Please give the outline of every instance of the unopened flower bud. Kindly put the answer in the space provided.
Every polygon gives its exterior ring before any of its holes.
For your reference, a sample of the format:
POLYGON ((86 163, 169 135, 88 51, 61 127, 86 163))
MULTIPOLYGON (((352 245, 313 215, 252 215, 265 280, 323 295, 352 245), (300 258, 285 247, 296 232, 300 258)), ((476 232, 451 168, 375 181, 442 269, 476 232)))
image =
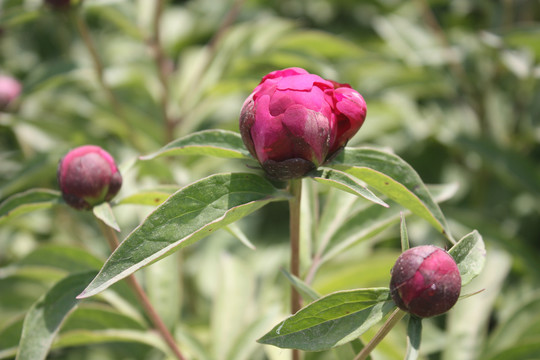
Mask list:
POLYGON ((122 178, 119 172, 112 156, 107 152, 98 146, 86 145, 74 149, 67 153, 60 161, 57 174, 58 182, 65 202, 72 207, 81 210, 85 210, 90 209, 94 206, 106 201, 110 201, 118 192, 122 184, 122 178))
POLYGON ((419 317, 430 317, 447 312, 458 300, 461 288, 461 278, 457 265, 452 256, 442 249, 431 245, 425 245, 412 248, 402 253, 397 260, 391 272, 390 290, 392 298, 399 308, 419 317))
POLYGON ((5 110, 11 102, 13 102, 20 94, 22 87, 20 83, 15 79, 9 76, 4 75, 0 75, 0 111, 5 110))
POLYGON ((339 151, 360 128, 366 117, 366 104, 362 96, 348 85, 324 79, 301 68, 289 68, 272 72, 265 76, 244 103, 240 116, 240 132, 245 145, 253 157, 257 159, 269 176, 282 180, 302 177, 308 172, 323 164, 339 151))

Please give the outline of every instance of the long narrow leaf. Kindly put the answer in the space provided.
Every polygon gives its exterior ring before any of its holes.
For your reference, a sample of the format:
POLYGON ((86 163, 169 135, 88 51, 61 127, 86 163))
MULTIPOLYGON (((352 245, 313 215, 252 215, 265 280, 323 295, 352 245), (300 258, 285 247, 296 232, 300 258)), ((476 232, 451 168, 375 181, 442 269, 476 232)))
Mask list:
POLYGON ((374 288, 372 289, 361 289, 337 292, 326 296, 312 303, 274 327, 271 331, 258 340, 260 343, 273 345, 282 348, 292 348, 310 351, 318 351, 327 350, 355 339, 382 319, 396 305, 390 299, 389 290, 385 288, 374 288))
POLYGON ((289 196, 275 188, 264 178, 255 174, 241 173, 221 174, 210 176, 181 189, 170 197, 152 213, 128 236, 108 259, 98 275, 79 297, 83 298, 97 294, 116 282, 128 276, 143 267, 174 251, 191 244, 205 237, 214 231, 231 223, 255 211, 270 202, 286 200, 289 196))
POLYGON ((49 208, 61 202, 61 194, 57 191, 45 189, 33 189, 13 195, 0 204, 0 224, 12 218, 32 211, 49 208))
POLYGON ((231 131, 221 130, 203 130, 205 131, 196 132, 179 139, 173 141, 154 153, 140 158, 143 160, 149 160, 160 156, 179 155, 208 155, 227 158, 249 158, 250 154, 245 147, 241 138, 240 134, 231 131))
POLYGON ((425 219, 448 238, 451 242, 455 242, 452 237, 445 218, 437 204, 434 200, 421 179, 414 169, 401 158, 393 154, 370 148, 345 148, 328 166, 339 169, 356 177, 411 211, 415 214, 425 219))
POLYGON ((24 321, 22 334, 16 359, 19 360, 38 360, 45 359, 53 341, 64 320, 80 301, 75 298, 95 275, 94 271, 90 272, 70 275, 59 282, 34 304, 27 314, 24 321))

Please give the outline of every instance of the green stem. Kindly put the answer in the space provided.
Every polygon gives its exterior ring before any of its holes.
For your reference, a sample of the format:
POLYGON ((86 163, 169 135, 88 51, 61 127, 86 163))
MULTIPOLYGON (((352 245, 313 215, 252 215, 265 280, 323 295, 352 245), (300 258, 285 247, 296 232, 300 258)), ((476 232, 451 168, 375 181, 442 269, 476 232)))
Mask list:
POLYGON ((402 309, 397 308, 390 316, 385 323, 379 330, 366 346, 362 349, 354 359, 355 360, 365 360, 370 354, 374 349, 384 338, 390 331, 406 314, 402 309))
MULTIPOLYGON (((298 179, 291 179, 289 185, 289 190, 292 196, 289 202, 290 224, 290 270, 291 274, 297 277, 300 277, 300 210, 301 204, 302 178, 298 179)), ((293 314, 302 308, 302 299, 299 293, 294 286, 291 286, 291 313, 293 314)), ((298 349, 293 349, 292 356, 293 360, 297 360, 300 359, 300 353, 298 349)))
MULTIPOLYGON (((173 337, 154 308, 146 294, 134 275, 129 275, 126 280, 133 290, 142 306, 154 325, 155 328, 160 334, 175 356, 179 360, 185 360, 185 358, 180 351, 173 337)), ((109 245, 112 252, 118 247, 119 243, 117 236, 114 230, 100 220, 96 218, 97 222, 109 245)))

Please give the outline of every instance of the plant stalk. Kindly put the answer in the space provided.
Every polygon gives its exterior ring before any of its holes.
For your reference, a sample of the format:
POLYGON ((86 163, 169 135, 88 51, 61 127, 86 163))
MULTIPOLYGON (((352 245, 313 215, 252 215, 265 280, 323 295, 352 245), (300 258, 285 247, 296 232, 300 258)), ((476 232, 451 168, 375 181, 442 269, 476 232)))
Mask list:
MULTIPOLYGON (((293 276, 300 277, 300 212, 301 204, 302 178, 298 179, 291 179, 289 185, 289 190, 292 196, 289 202, 290 226, 290 271, 293 276)), ((293 314, 302 308, 302 299, 299 293, 294 286, 291 286, 291 313, 293 314)), ((300 360, 300 351, 293 348, 292 355, 293 360, 300 360)))
POLYGON ((384 338, 390 331, 407 313, 397 307, 396 309, 390 316, 384 324, 370 341, 358 354, 353 360, 365 360, 370 354, 374 349, 384 338))
MULTIPOLYGON (((154 308, 146 294, 134 275, 133 274, 125 278, 131 287, 145 311, 151 320, 154 326, 173 353, 178 360, 185 360, 185 358, 178 347, 174 338, 154 308)), ((118 238, 114 230, 100 220, 96 218, 97 222, 109 245, 112 253, 118 246, 119 244, 118 238)))

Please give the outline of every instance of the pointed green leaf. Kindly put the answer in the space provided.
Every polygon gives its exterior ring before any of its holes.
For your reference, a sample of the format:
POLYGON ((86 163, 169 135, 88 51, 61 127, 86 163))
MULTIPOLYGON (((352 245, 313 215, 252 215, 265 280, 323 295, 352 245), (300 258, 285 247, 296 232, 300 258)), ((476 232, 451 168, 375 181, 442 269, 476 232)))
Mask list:
POLYGON ((105 202, 93 207, 93 212, 95 216, 109 227, 110 227, 120 233, 120 228, 118 224, 115 216, 109 203, 105 202))
POLYGON ((422 326, 422 319, 415 316, 410 316, 409 318, 407 332, 407 352, 404 360, 414 360, 418 359, 421 340, 422 326))
POLYGON ((401 218, 400 229, 401 244, 402 250, 403 252, 409 249, 410 246, 409 243, 408 233, 406 225, 405 216, 403 213, 400 213, 401 218))
POLYGON ((355 339, 383 318, 385 314, 395 308, 395 304, 390 300, 389 288, 373 288, 371 289, 360 289, 333 293, 318 300, 305 307, 276 326, 259 340, 260 343, 273 345, 282 348, 292 348, 309 351, 318 351, 327 350, 355 339))
POLYGON ((108 259, 98 275, 80 297, 87 297, 97 294, 116 282, 126 277, 145 266, 172 252, 198 241, 214 231, 231 223, 255 211, 270 202, 288 200, 288 195, 278 190, 267 180, 260 175, 245 173, 232 173, 214 175, 200 180, 181 189, 170 197, 144 220, 120 245, 108 259))
POLYGON ((36 360, 45 359, 53 341, 58 331, 64 320, 80 301, 75 298, 95 275, 95 272, 92 272, 69 275, 54 286, 40 299, 36 302, 28 312, 24 321, 22 334, 16 359, 19 360, 36 360))
POLYGON ((358 182, 354 177, 344 172, 338 170, 325 168, 321 168, 308 175, 310 175, 316 181, 339 189, 364 198, 377 204, 387 207, 389 206, 374 194, 366 187, 358 182))
POLYGON ((286 270, 285 269, 281 269, 282 272, 287 278, 290 282, 301 295, 304 299, 312 301, 319 299, 321 296, 311 287, 306 283, 286 270))
POLYGON ((0 224, 15 217, 32 211, 49 208, 61 202, 61 196, 60 192, 46 189, 33 189, 13 195, 0 204, 0 224))
POLYGON ((225 230, 236 238, 247 247, 252 250, 256 249, 255 245, 251 242, 245 234, 240 228, 237 224, 233 223, 225 227, 225 230))
POLYGON ((173 141, 154 153, 146 156, 141 157, 141 160, 149 160, 160 156, 179 155, 207 155, 226 158, 250 158, 250 154, 243 144, 240 134, 231 131, 221 130, 203 130, 205 131, 196 132, 181 138, 173 141))
POLYGON ((425 219, 452 242, 454 242, 449 230, 446 220, 439 207, 432 197, 424 183, 414 169, 401 158, 393 154, 370 148, 345 148, 328 166, 342 170, 356 177, 411 211, 415 214, 425 219))
POLYGON ((481 236, 476 230, 462 238, 459 242, 450 249, 449 252, 457 263, 460 273, 462 282, 462 286, 467 284, 481 272, 485 264, 486 252, 485 245, 481 236))
POLYGON ((138 205, 157 206, 164 202, 174 191, 171 192, 159 190, 150 190, 146 191, 141 191, 118 200, 117 204, 120 205, 129 204, 138 205))

